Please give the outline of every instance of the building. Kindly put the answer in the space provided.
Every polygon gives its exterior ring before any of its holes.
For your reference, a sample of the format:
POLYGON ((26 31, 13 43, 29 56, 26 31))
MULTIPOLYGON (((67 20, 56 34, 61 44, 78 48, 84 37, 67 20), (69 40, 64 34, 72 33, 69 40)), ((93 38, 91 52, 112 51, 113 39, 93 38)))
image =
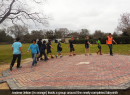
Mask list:
POLYGON ((79 38, 72 36, 73 35, 64 37, 65 41, 65 43, 69 43, 69 39, 70 41, 72 37, 75 39, 79 39, 79 38))

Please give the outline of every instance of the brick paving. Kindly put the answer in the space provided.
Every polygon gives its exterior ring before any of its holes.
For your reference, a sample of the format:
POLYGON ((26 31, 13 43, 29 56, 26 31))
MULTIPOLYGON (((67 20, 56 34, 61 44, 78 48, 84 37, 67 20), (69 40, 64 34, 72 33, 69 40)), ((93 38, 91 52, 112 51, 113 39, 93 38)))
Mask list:
POLYGON ((7 82, 11 90, 20 89, 86 89, 90 90, 91 89, 93 90, 98 89, 96 90, 103 89, 126 89, 130 87, 130 56, 118 55, 111 56, 106 54, 107 55, 90 55, 92 56, 79 55, 68 57, 70 56, 65 56, 61 58, 57 58, 51 59, 45 62, 46 61, 38 61, 38 65, 32 68, 31 67, 32 62, 27 63, 22 65, 22 68, 17 69, 15 66, 12 71, 8 70, 2 72, 3 76, 1 77, 0 78, 0 82, 7 82))

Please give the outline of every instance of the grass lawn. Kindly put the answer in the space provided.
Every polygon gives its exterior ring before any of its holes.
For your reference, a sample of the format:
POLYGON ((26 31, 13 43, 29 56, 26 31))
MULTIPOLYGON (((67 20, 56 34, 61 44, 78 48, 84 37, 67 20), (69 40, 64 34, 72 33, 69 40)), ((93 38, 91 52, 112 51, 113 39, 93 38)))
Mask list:
MULTIPOLYGON (((10 63, 12 59, 12 44, 8 44, 10 45, 0 45, 0 64, 5 63, 10 63)), ((119 44, 117 45, 113 45, 113 53, 116 54, 126 55, 130 55, 130 44, 119 44)), ((30 44, 22 44, 22 46, 23 54, 22 59, 31 58, 31 50, 28 54, 27 52, 28 48, 29 48, 30 44)), ((76 54, 84 54, 85 50, 85 45, 83 44, 77 44, 75 48, 76 54)), ((63 43, 61 44, 63 49, 62 54, 63 55, 68 55, 69 53, 70 48, 69 50, 68 45, 69 44, 65 44, 63 43)), ((109 49, 107 45, 103 44, 102 45, 102 53, 105 54, 109 54, 109 49)), ((91 53, 96 53, 98 51, 97 44, 92 44, 94 45, 90 46, 91 53)), ((57 54, 57 45, 56 43, 52 43, 52 47, 53 45, 54 49, 52 49, 52 54, 55 55, 57 54)), ((87 52, 88 54, 88 51, 87 52)))

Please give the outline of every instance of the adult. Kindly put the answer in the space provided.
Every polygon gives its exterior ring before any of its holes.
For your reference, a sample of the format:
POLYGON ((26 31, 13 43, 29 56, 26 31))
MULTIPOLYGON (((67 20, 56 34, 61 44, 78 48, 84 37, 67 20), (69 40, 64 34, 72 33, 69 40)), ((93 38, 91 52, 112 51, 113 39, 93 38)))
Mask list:
POLYGON ((112 49, 112 43, 113 41, 116 45, 117 44, 111 35, 111 34, 110 32, 108 37, 107 35, 106 43, 108 46, 110 50, 110 55, 113 56, 112 49))
POLYGON ((36 57, 37 53, 37 50, 39 55, 39 49, 37 43, 36 45, 36 40, 34 40, 36 39, 32 40, 32 43, 28 49, 27 53, 29 53, 30 48, 31 49, 31 53, 33 61, 32 64, 31 68, 32 67, 33 68, 35 64, 36 66, 37 62, 36 57))
POLYGON ((74 46, 77 46, 74 44, 73 43, 74 38, 72 37, 69 43, 69 46, 67 47, 70 47, 70 52, 69 56, 72 56, 71 53, 73 50, 73 55, 76 55, 75 52, 74 46))
MULTIPOLYGON (((39 49, 40 51, 42 43, 42 39, 38 39, 40 40, 37 42, 39 49)), ((42 56, 41 55, 40 60, 43 60, 42 56)), ((38 57, 37 62, 39 59, 38 57)), ((38 55, 38 52, 37 53, 38 55)))
POLYGON ((20 66, 20 63, 21 63, 22 48, 21 47, 22 47, 22 44, 20 43, 20 38, 18 37, 16 38, 16 42, 13 43, 13 45, 12 44, 13 58, 11 64, 10 64, 10 69, 12 71, 12 68, 14 66, 14 63, 15 63, 16 59, 17 59, 17 68, 21 68, 22 66, 20 66), (17 58, 18 58, 18 59, 17 58))

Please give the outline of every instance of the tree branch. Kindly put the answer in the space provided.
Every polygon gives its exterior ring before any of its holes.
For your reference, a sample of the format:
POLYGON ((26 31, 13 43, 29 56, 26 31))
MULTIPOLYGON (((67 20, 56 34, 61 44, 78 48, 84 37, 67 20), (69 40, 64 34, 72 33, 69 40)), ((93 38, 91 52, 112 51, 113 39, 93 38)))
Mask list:
POLYGON ((15 1, 16 0, 13 0, 10 5, 9 11, 8 11, 0 21, 0 24, 9 16, 12 8, 12 6, 15 1))

